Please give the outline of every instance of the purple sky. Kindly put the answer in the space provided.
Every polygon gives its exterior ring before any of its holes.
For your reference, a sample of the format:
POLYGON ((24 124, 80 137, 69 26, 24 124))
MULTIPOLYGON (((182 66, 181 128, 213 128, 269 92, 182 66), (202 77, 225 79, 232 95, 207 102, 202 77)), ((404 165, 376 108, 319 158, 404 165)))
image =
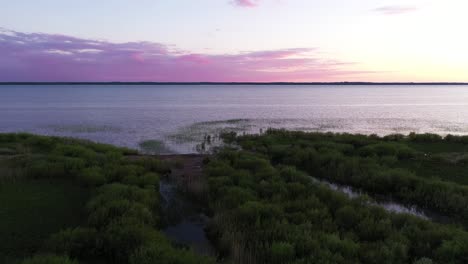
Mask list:
POLYGON ((0 55, 2 59, 0 63, 0 80, 7 81, 117 81, 208 81, 226 81, 230 82, 253 81, 267 82, 272 81, 299 81, 341 79, 360 75, 367 72, 349 70, 349 63, 319 58, 317 49, 311 48, 284 49, 216 55, 192 53, 157 43, 147 42, 138 42, 116 43, 77 38, 68 36, 33 33, 29 34, 10 31, 3 31, 0 35, 0 55))
POLYGON ((215 82, 324 81, 441 81, 468 82, 468 36, 465 32, 468 0, 357 0, 349 1, 335 0, 321 1, 299 0, 175 0, 168 1, 139 0, 138 4, 128 0, 99 1, 91 0, 70 1, 48 0, 34 1, 17 0, 3 2, 0 11, 0 81, 211 81, 215 82))

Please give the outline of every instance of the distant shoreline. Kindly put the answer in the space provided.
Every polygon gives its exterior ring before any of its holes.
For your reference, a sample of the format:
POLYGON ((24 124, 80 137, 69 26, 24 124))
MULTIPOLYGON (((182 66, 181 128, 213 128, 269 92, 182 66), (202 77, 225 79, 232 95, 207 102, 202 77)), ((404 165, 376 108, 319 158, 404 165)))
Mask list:
POLYGON ((290 85, 294 86, 309 85, 341 85, 345 86, 350 85, 393 85, 391 86, 405 85, 468 85, 468 83, 450 82, 0 82, 0 86, 5 85, 258 85, 262 86, 267 85, 290 85))

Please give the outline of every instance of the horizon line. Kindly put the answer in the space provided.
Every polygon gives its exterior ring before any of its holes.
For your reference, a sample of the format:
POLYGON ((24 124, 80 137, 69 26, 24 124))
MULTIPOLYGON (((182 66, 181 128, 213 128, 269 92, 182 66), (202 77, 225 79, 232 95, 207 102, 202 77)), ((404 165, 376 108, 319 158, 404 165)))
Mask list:
POLYGON ((468 85, 468 82, 364 82, 350 82, 346 81, 342 82, 122 82, 116 81, 112 82, 62 82, 58 81, 56 82, 0 82, 0 85, 468 85))

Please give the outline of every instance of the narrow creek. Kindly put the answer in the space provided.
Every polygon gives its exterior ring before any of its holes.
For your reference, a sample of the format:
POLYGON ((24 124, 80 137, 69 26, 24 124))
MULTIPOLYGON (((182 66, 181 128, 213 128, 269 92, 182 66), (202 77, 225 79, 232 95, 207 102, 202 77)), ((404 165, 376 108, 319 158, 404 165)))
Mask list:
POLYGON ((362 191, 347 185, 342 185, 335 183, 322 179, 320 179, 310 176, 314 182, 321 183, 329 187, 330 189, 341 192, 345 194, 351 198, 356 198, 360 196, 367 196, 371 198, 369 204, 378 206, 383 208, 387 211, 397 213, 403 213, 412 215, 423 219, 441 223, 449 223, 451 222, 449 218, 431 211, 422 209, 414 205, 405 205, 388 198, 380 197, 374 197, 362 191))
POLYGON ((163 233, 170 239, 177 244, 189 247, 199 254, 210 256, 216 256, 216 250, 206 235, 205 229, 210 219, 202 212, 202 208, 190 200, 179 192, 175 184, 168 180, 165 179, 160 181, 160 193, 162 200, 162 207, 165 223, 167 223, 166 227, 163 229, 163 233))
MULTIPOLYGON (((166 224, 164 229, 162 230, 165 235, 175 243, 192 249, 196 252, 200 254, 217 257, 217 252, 214 246, 208 238, 205 232, 205 229, 210 220, 203 212, 203 208, 178 191, 177 184, 169 179, 162 179, 160 182, 160 191, 163 214, 163 220, 166 224)), ((428 210, 424 210, 416 206, 406 205, 385 197, 378 197, 372 196, 358 189, 346 185, 342 185, 310 176, 314 182, 328 186, 330 189, 341 192, 352 198, 356 198, 360 196, 365 196, 370 197, 368 204, 381 207, 389 212, 409 214, 423 219, 441 223, 451 223, 449 218, 428 210)))

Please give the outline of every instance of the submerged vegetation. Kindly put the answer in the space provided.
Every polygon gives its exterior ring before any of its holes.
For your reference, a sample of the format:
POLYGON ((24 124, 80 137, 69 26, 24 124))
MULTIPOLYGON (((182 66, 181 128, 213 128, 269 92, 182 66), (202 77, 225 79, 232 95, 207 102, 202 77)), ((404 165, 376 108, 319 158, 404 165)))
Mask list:
POLYGON ((157 159, 143 159, 133 160, 125 156, 138 154, 132 150, 79 140, 23 134, 0 134, 0 147, 3 151, 0 157, 0 194, 2 201, 0 224, 0 263, 142 263, 214 263, 212 259, 196 255, 190 250, 175 246, 160 233, 161 222, 159 192, 159 176, 167 171, 168 167, 157 159))
POLYGON ((165 144, 165 143, 159 140, 144 140, 146 141, 141 141, 139 144, 140 149, 145 153, 150 154, 165 154, 172 153, 172 152, 165 144))

